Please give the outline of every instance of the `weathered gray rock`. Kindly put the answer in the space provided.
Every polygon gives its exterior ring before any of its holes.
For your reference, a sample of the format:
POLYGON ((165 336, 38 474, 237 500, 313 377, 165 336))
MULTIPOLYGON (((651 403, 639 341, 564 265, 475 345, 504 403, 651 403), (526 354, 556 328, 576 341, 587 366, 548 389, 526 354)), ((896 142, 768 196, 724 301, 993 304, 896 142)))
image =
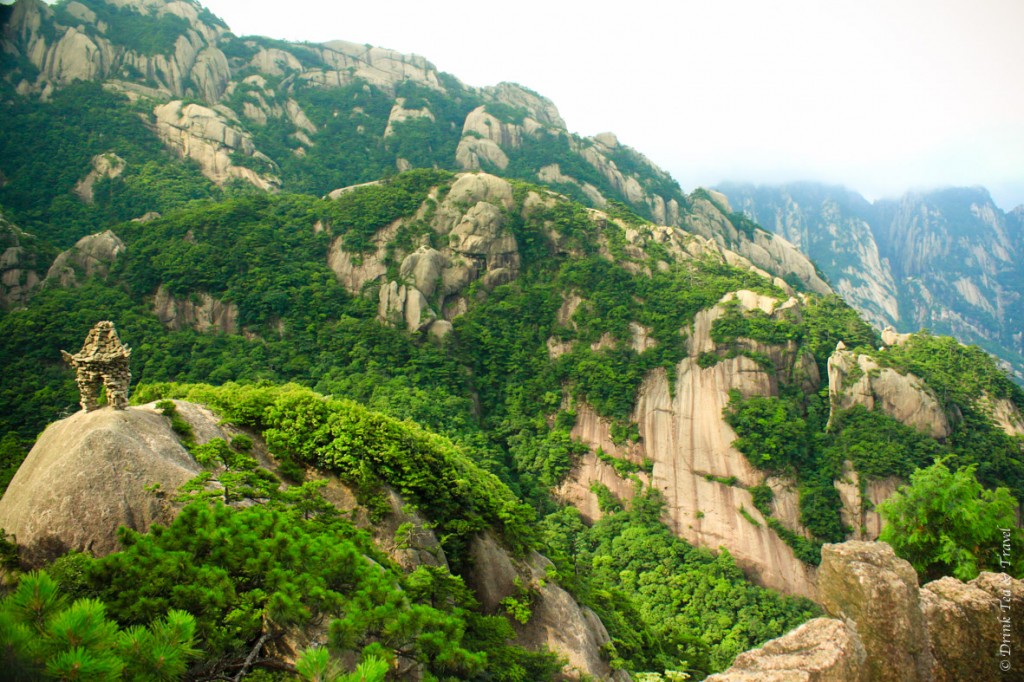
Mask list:
MULTIPOLYGON (((770 372, 748 357, 724 358, 712 367, 700 367, 700 354, 717 350, 709 332, 715 320, 726 312, 723 304, 697 314, 688 336, 689 354, 675 368, 674 387, 664 369, 651 372, 641 386, 632 420, 639 424, 640 445, 627 447, 616 446, 610 436, 610 425, 584 406, 576 405, 577 421, 572 434, 591 448, 638 463, 647 458, 654 464, 650 484, 662 491, 666 500, 667 522, 676 534, 694 544, 710 547, 725 547, 754 581, 788 593, 814 597, 814 571, 801 562, 786 543, 765 523, 747 488, 765 483, 765 475, 732 445, 737 435, 722 417, 733 388, 745 395, 776 395, 780 371, 787 381, 817 385, 817 371, 812 358, 805 357, 794 345, 772 346, 753 344, 748 348, 771 357, 776 371, 770 372), (735 478, 737 486, 724 483, 735 478)), ((630 483, 617 476, 611 467, 589 454, 558 489, 559 497, 577 506, 588 519, 598 516, 597 501, 589 486, 597 480, 625 499, 631 495, 630 483)), ((730 294, 744 310, 758 309, 781 315, 791 314, 792 304, 750 292, 730 294)), ((790 504, 780 508, 780 523, 801 532, 798 506, 790 504)), ((569 323, 579 299, 567 298, 557 317, 564 324, 569 323)), ((549 352, 562 352, 560 348, 549 346, 549 352)))
POLYGON ((130 379, 130 364, 131 349, 121 343, 113 323, 109 321, 100 321, 89 332, 81 350, 73 355, 62 350, 61 354, 64 360, 74 368, 81 399, 80 403, 84 411, 92 411, 98 409, 101 389, 105 389, 108 402, 115 410, 123 410, 127 408, 130 379))
POLYGON ((1001 624, 999 620, 999 600, 992 595, 970 584, 965 584, 953 578, 943 578, 927 585, 920 591, 921 605, 926 622, 933 656, 932 679, 938 682, 984 679, 998 668, 998 644, 1001 638, 1001 624), (974 652, 971 657, 962 656, 964 650, 974 652))
POLYGON ((501 147, 491 139, 467 136, 461 139, 456 151, 456 161, 459 167, 466 170, 478 170, 491 166, 505 171, 510 161, 507 155, 501 147))
POLYGON ((1024 681, 1024 671, 1017 648, 1024 639, 1024 624, 1013 616, 1024 610, 1024 582, 1005 574, 985 573, 966 584, 953 578, 943 578, 918 589, 916 576, 907 561, 897 558, 888 545, 853 541, 825 547, 818 577, 822 604, 835 619, 820 618, 809 622, 782 637, 738 656, 729 671, 708 678, 709 682, 787 682, 792 681, 869 682, 896 680, 909 682, 1024 681))
POLYGON ((448 261, 442 253, 428 246, 422 246, 403 260, 401 264, 399 273, 402 280, 412 285, 429 298, 434 294, 448 261))
POLYGON ((104 232, 84 237, 77 242, 74 247, 58 255, 46 274, 46 282, 64 287, 77 286, 80 278, 85 279, 94 276, 104 278, 109 272, 110 268, 126 247, 119 237, 110 229, 104 232))
POLYGON ((413 286, 400 285, 393 281, 381 287, 379 295, 378 318, 382 321, 398 327, 403 327, 413 332, 426 332, 437 318, 436 313, 430 308, 429 303, 423 293, 413 286))
POLYGON ((917 575, 909 563, 897 557, 888 544, 851 541, 840 544, 825 545, 822 550, 822 561, 818 571, 818 593, 820 602, 830 615, 853 624, 867 654, 864 668, 868 679, 880 682, 910 682, 929 679, 933 660, 925 634, 925 623, 921 609, 917 575))
POLYGON ((118 549, 116 531, 121 525, 144 532, 154 522, 166 523, 174 516, 167 495, 201 471, 170 428, 169 420, 151 409, 137 408, 118 410, 107 408, 89 412, 82 411, 46 427, 0 501, 0 526, 15 536, 22 549, 22 560, 34 567, 73 549, 101 555, 118 549), (146 490, 157 484, 163 493, 146 490))
POLYGON ((5 309, 25 304, 36 289, 41 285, 44 268, 44 261, 40 253, 30 245, 31 237, 9 222, 0 213, 0 308, 5 309))
POLYGON ((523 589, 529 593, 531 617, 526 624, 514 623, 517 643, 532 649, 544 646, 569 659, 565 671, 569 679, 580 679, 581 674, 604 680, 628 682, 629 676, 623 671, 612 671, 601 655, 601 647, 611 640, 604 625, 590 609, 581 606, 563 589, 546 576, 551 562, 536 552, 521 560, 514 559, 489 532, 475 537, 469 549, 474 568, 466 575, 467 584, 474 590, 484 610, 491 613, 502 612, 501 601, 507 597, 523 598, 523 589))
POLYGON ((230 302, 226 303, 204 292, 181 298, 175 296, 163 285, 159 285, 153 303, 153 312, 166 328, 177 331, 190 328, 200 332, 215 331, 228 334, 237 333, 239 312, 237 304, 230 302))
POLYGON ((194 160, 207 178, 220 185, 236 179, 241 179, 263 190, 275 189, 280 181, 272 175, 261 175, 252 169, 234 165, 231 156, 236 153, 255 158, 271 163, 269 159, 257 151, 252 141, 251 135, 227 120, 222 112, 195 103, 185 104, 178 99, 155 107, 153 128, 166 147, 182 158, 194 160))
POLYGON ((433 122, 437 119, 427 106, 417 109, 413 109, 405 108, 406 99, 400 96, 396 100, 390 112, 386 128, 384 134, 385 139, 391 137, 395 134, 395 126, 404 122, 419 119, 426 119, 433 122))
POLYGON ((765 643, 763 647, 740 654, 727 671, 706 678, 706 682, 871 682, 874 678, 869 677, 865 668, 866 653, 855 631, 839 620, 819 618, 810 621, 781 637, 765 643))
POLYGON ((828 360, 829 392, 832 409, 846 409, 859 404, 870 410, 880 409, 902 423, 937 439, 945 439, 952 431, 951 424, 934 391, 918 377, 912 374, 902 374, 891 368, 882 368, 871 357, 838 348, 828 360))
POLYGON ((707 198, 697 197, 692 199, 692 211, 681 219, 682 226, 689 231, 716 241, 722 246, 731 249, 763 270, 783 274, 790 273, 798 277, 810 291, 822 294, 831 293, 831 288, 818 275, 812 262, 786 239, 760 230, 756 231, 752 239, 739 232, 722 211, 730 209, 722 195, 718 195, 721 208, 707 198))
POLYGON ((898 477, 888 477, 884 479, 868 479, 862 482, 852 463, 848 460, 843 462, 841 476, 832 483, 839 493, 842 504, 841 513, 843 524, 853 530, 851 539, 872 541, 879 537, 883 523, 877 507, 906 482, 898 477))
POLYGON ((90 204, 94 203, 94 184, 102 178, 112 179, 121 175, 126 166, 126 162, 116 154, 109 152, 94 156, 92 160, 92 168, 89 173, 78 182, 72 190, 84 203, 90 204))
POLYGON ((481 201, 469 209, 451 232, 452 248, 461 253, 469 255, 477 255, 491 258, 517 252, 517 244, 513 235, 505 229, 506 218, 500 209, 493 204, 481 201))

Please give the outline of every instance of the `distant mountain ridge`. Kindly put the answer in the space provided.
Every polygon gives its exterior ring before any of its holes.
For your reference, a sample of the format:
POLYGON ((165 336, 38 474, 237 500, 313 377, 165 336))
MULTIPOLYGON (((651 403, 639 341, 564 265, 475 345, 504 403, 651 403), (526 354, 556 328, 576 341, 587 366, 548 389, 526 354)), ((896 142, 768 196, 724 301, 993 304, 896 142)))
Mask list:
POLYGON ((737 230, 726 215, 713 221, 693 216, 691 201, 671 176, 609 132, 586 138, 569 132, 552 101, 511 82, 482 88, 469 87, 420 57, 341 40, 317 45, 233 35, 223 22, 192 0, 73 0, 50 7, 39 0, 22 0, 0 9, 0 94, 10 128, 0 139, 0 203, 19 227, 67 246, 101 226, 171 207, 141 196, 154 184, 142 174, 172 165, 153 143, 188 163, 162 173, 187 173, 195 184, 185 195, 213 195, 221 188, 253 186, 262 190, 323 194, 415 167, 486 171, 547 186, 597 209, 623 204, 648 220, 710 237, 768 271, 818 293, 830 291, 806 258, 789 244, 753 227, 737 230), (82 121, 61 132, 48 121, 53 108, 68 107, 82 121), (80 184, 88 189, 83 202, 97 205, 87 210, 65 199, 80 184), (62 234, 39 234, 54 224, 63 224, 62 234), (68 214, 84 212, 79 228, 68 214), (120 201, 131 206, 106 210, 120 201), (93 192, 96 181, 108 192, 93 192))
POLYGON ((927 327, 936 333, 953 335, 963 342, 979 344, 1011 365, 1018 379, 1024 377, 1024 335, 1020 331, 1024 315, 1024 206, 1006 213, 997 207, 985 188, 949 188, 923 192, 909 192, 898 199, 882 199, 873 203, 846 188, 812 183, 760 186, 726 183, 719 187, 735 209, 795 244, 821 268, 834 288, 878 327, 889 325, 904 333, 927 327))

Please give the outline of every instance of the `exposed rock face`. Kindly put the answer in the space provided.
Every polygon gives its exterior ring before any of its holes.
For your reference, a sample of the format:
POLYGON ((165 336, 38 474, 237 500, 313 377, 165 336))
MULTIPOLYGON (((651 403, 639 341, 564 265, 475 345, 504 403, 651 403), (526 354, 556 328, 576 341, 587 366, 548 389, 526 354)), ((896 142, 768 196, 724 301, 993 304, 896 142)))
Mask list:
POLYGON ((867 682, 871 681, 864 669, 866 655, 862 644, 857 637, 856 632, 839 620, 820 618, 810 621, 781 637, 766 643, 763 647, 740 654, 726 672, 707 677, 705 682, 867 682))
POLYGON ((44 264, 42 256, 30 245, 31 237, 9 222, 0 213, 0 309, 6 309, 25 304, 41 283, 44 264))
POLYGON ((122 158, 111 152, 94 156, 92 160, 92 170, 76 184, 72 191, 84 202, 90 204, 94 203, 94 186, 97 181, 104 178, 111 179, 118 177, 125 170, 126 162, 122 158))
POLYGON ((1024 372, 1020 359, 1024 346, 1024 337, 1019 331, 1024 299, 1019 269, 1024 249, 1018 212, 1003 213, 983 188, 951 188, 922 193, 911 192, 898 199, 880 200, 872 203, 845 188, 803 183, 775 187, 729 186, 721 187, 748 216, 798 245, 821 267, 835 287, 853 306, 879 327, 890 324, 903 333, 927 328, 938 334, 950 334, 965 343, 978 343, 987 348, 1005 348, 999 354, 1012 365, 1019 378, 1024 372))
POLYGON ((899 421, 937 439, 944 439, 953 431, 949 420, 933 391, 919 378, 911 374, 901 374, 890 368, 882 368, 869 356, 856 354, 838 347, 828 361, 830 399, 833 409, 847 409, 855 405, 862 405, 868 409, 880 409, 899 421))
POLYGON ((812 262, 792 244, 784 238, 772 235, 762 230, 755 230, 752 237, 742 234, 732 223, 722 210, 730 210, 728 204, 717 205, 709 199, 698 197, 692 198, 693 212, 682 219, 683 227, 687 230, 715 240, 722 246, 730 249, 749 260, 758 267, 769 272, 794 274, 811 291, 822 294, 831 293, 831 288, 818 275, 812 262))
POLYGON ((882 526, 882 519, 876 508, 906 482, 896 477, 890 477, 880 480, 870 479, 864 482, 864 491, 862 495, 860 478, 851 461, 844 461, 840 478, 834 481, 834 486, 839 493, 842 504, 841 513, 843 524, 852 530, 852 540, 874 540, 879 537, 882 526))
POLYGON ((224 112, 231 113, 228 109, 215 110, 195 103, 185 104, 180 99, 154 107, 154 130, 168 148, 182 158, 193 160, 198 163, 204 175, 217 184, 222 185, 234 179, 243 180, 263 190, 275 189, 279 183, 276 177, 269 175, 261 175, 252 169, 234 165, 232 154, 240 154, 273 165, 270 159, 256 150, 250 135, 229 122, 224 112))
MULTIPOLYGON (((117 550, 116 528, 123 525, 143 532, 155 522, 167 523, 174 514, 165 496, 144 489, 158 483, 163 491, 172 491, 200 472, 200 468, 179 442, 166 417, 146 408, 106 409, 89 412, 83 411, 50 425, 41 435, 0 501, 0 527, 15 535, 22 548, 22 559, 30 565, 39 565, 67 551, 76 549, 102 555, 117 550)), ((208 416, 216 426, 216 418, 208 416)))
MULTIPOLYGON (((724 422, 722 414, 733 388, 745 395, 772 395, 778 392, 779 374, 769 372, 745 355, 723 360, 705 369, 698 365, 699 354, 716 349, 709 335, 713 321, 725 312, 721 305, 698 314, 689 337, 689 356, 677 365, 674 394, 669 389, 668 378, 663 370, 652 371, 642 385, 633 418, 639 425, 641 444, 629 449, 613 445, 607 426, 589 415, 586 409, 577 408, 577 424, 574 434, 595 450, 599 447, 609 454, 639 462, 645 457, 653 462, 652 485, 663 491, 667 502, 667 522, 677 534, 696 545, 726 548, 755 581, 787 593, 814 597, 813 570, 802 563, 768 525, 754 506, 748 487, 765 483, 765 474, 754 468, 732 444, 737 434, 724 422), (736 486, 721 482, 735 477, 736 486), (760 524, 750 523, 741 510, 760 524)), ((574 472, 560 490, 561 496, 592 516, 597 505, 589 488, 591 481, 601 481, 618 494, 628 496, 625 482, 614 485, 610 468, 591 457, 583 459, 583 468, 574 472)), ((751 342, 751 348, 769 355, 786 380, 817 385, 817 369, 812 359, 798 353, 794 344, 778 347, 751 342)), ((791 314, 792 305, 750 292, 742 292, 736 296, 744 309, 760 308, 779 315, 791 314)), ((780 521, 788 527, 800 529, 796 505, 780 505, 780 521)))
POLYGON ((119 255, 127 248, 118 236, 109 229, 104 232, 84 237, 77 242, 74 247, 58 255, 46 274, 46 282, 64 287, 77 286, 80 278, 98 277, 105 278, 119 255))
POLYGON ((9 23, 4 28, 4 41, 30 61, 40 74, 34 82, 22 81, 18 88, 23 94, 40 93, 45 97, 55 88, 80 80, 103 80, 131 73, 140 75, 163 95, 177 97, 192 96, 214 103, 220 98, 231 76, 226 56, 214 45, 228 28, 216 23, 207 23, 200 15, 200 7, 187 2, 134 2, 127 5, 129 11, 157 21, 167 14, 186 20, 182 32, 167 54, 150 54, 137 51, 116 42, 117 36, 108 36, 106 23, 98 20, 95 12, 79 2, 70 2, 65 9, 76 25, 67 26, 54 22, 54 11, 40 2, 22 0, 15 5, 9 23))
POLYGON ((709 682, 786 682, 798 680, 840 682, 948 682, 966 680, 1024 680, 1016 650, 1024 639, 1024 624, 1010 615, 1024 608, 1024 583, 1005 574, 985 573, 966 584, 952 578, 942 578, 919 589, 913 569, 884 543, 849 542, 837 545, 824 545, 818 581, 822 603, 833 619, 822 618, 811 621, 780 638, 738 656, 730 670, 708 678, 709 682))
POLYGON ((404 326, 410 331, 419 332, 428 330, 437 316, 430 308, 429 303, 423 293, 414 286, 400 285, 396 282, 391 282, 380 289, 378 315, 381 320, 396 326, 404 326))
POLYGON ((405 108, 405 98, 400 97, 396 99, 390 113, 384 135, 385 139, 395 135, 395 126, 404 122, 423 118, 432 122, 436 120, 434 115, 427 106, 417 109, 413 109, 405 108))
POLYGON ((522 598, 522 588, 529 592, 531 616, 526 624, 514 623, 517 643, 532 649, 545 646, 568 659, 566 673, 569 679, 579 679, 581 675, 589 675, 601 680, 628 682, 629 676, 624 671, 611 669, 601 655, 601 647, 611 640, 604 626, 590 609, 581 606, 564 590, 547 577, 548 560, 534 551, 523 560, 514 560, 490 533, 475 537, 470 548, 474 568, 467 578, 467 583, 472 587, 486 612, 494 613, 501 611, 501 601, 507 597, 522 598))
MULTIPOLYGON (((1021 644, 1024 627, 1012 625, 1019 615, 1020 605, 1024 604, 1024 584, 1003 574, 985 573, 966 584, 949 577, 928 583, 920 592, 921 607, 926 621, 931 649, 934 658, 931 679, 937 682, 995 679, 1002 660, 1020 663, 1020 657, 1013 658, 1021 644), (1004 641, 1009 645, 1003 652, 1000 646, 1004 641), (1004 640, 1004 624, 1008 636, 1004 640)), ((1024 670, 1019 670, 1001 675, 1003 679, 1024 679, 1024 670)))
POLYGON ((169 329, 176 330, 191 328, 201 332, 216 331, 223 333, 237 333, 239 311, 235 302, 226 303, 205 293, 199 293, 183 299, 178 298, 171 294, 165 286, 161 285, 154 296, 153 311, 157 318, 169 329))
MULTIPOLYGON (((360 294, 368 283, 379 281, 381 285, 378 294, 378 319, 415 332, 429 332, 436 337, 444 337, 451 329, 450 320, 466 309, 464 292, 471 283, 478 280, 485 292, 518 276, 520 261, 517 242, 507 226, 508 214, 514 207, 511 185, 505 180, 482 173, 460 175, 431 217, 431 227, 439 235, 447 236, 447 245, 440 249, 429 246, 427 240, 414 252, 394 254, 401 262, 398 281, 383 282, 387 271, 388 243, 398 230, 401 220, 382 229, 374 238, 377 249, 357 258, 343 250, 341 238, 335 240, 328 258, 329 265, 350 291, 360 294)), ((425 205, 412 219, 421 221, 426 214, 425 205)))
POLYGON ((128 404, 128 392, 131 376, 129 366, 131 349, 121 343, 112 322, 108 321, 100 321, 88 333, 82 349, 73 355, 61 350, 63 359, 76 370, 76 382, 80 392, 82 410, 91 411, 98 409, 101 388, 105 388, 109 404, 116 410, 125 410, 128 404))
POLYGON ((827 545, 822 552, 822 561, 818 573, 819 598, 827 612, 856 624, 856 630, 867 652, 865 668, 869 680, 898 682, 926 679, 931 666, 931 656, 924 633, 924 620, 920 605, 917 575, 908 562, 896 558, 891 548, 883 543, 865 543, 853 541, 837 545, 827 545))
POLYGON ((720 188, 738 209, 768 230, 785 238, 807 255, 825 272, 836 291, 878 328, 893 324, 899 319, 898 292, 889 262, 880 255, 872 226, 871 205, 859 195, 839 187, 826 187, 804 182, 772 188, 743 185, 727 185, 720 188))

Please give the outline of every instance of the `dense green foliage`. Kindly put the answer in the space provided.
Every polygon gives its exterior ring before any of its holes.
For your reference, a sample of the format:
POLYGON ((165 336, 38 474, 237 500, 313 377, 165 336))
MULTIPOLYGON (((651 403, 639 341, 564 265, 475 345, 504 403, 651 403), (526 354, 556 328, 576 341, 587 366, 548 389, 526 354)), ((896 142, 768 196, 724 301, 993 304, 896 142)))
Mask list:
MULTIPOLYGON (((445 568, 421 566, 405 574, 321 494, 324 479, 282 489, 280 480, 235 446, 216 439, 202 446, 188 445, 209 469, 183 488, 181 495, 190 501, 168 527, 154 526, 145 534, 121 529, 122 551, 94 560, 83 554, 69 554, 53 564, 52 571, 65 588, 98 604, 124 627, 146 623, 173 609, 189 613, 194 625, 199 658, 189 672, 190 679, 212 679, 245 674, 252 665, 275 665, 275 658, 256 657, 265 644, 292 636, 305 629, 323 627, 334 654, 361 656, 364 672, 378 669, 380 659, 398 667, 422 666, 426 680, 478 679, 486 669, 493 680, 549 680, 562 664, 547 651, 530 652, 508 643, 514 633, 504 617, 483 615, 468 588, 445 568)), ((241 421, 261 413, 274 420, 296 399, 313 395, 299 388, 249 388, 177 387, 180 392, 207 396, 213 405, 233 404, 232 417, 241 421)), ((391 421, 391 429, 379 434, 366 453, 394 451, 416 438, 414 425, 391 421)), ((378 473, 411 496, 417 482, 429 484, 431 472, 397 467, 378 473)), ((477 486, 483 473, 464 460, 460 474, 469 480, 461 493, 467 506, 486 507, 487 493, 477 486)), ((341 673, 335 658, 324 662, 320 653, 312 652, 303 673, 308 677, 317 670, 341 673)), ((335 429, 357 435, 358 424, 335 424, 335 429)), ((454 520, 437 528, 453 530, 454 520)), ((172 402, 164 408, 174 418, 172 402)), ((251 443, 235 438, 243 448, 251 443)))
POLYGON ((657 492, 650 490, 634 499, 628 510, 609 514, 589 528, 582 524, 578 511, 569 506, 548 517, 542 525, 550 556, 555 560, 561 577, 575 586, 580 597, 597 611, 608 628, 614 643, 614 655, 631 671, 681 670, 701 677, 728 667, 735 655, 795 626, 816 614, 816 608, 806 600, 782 597, 748 584, 727 550, 715 555, 705 549, 694 548, 672 534, 658 519, 664 504, 657 492))
POLYGON ((90 680, 101 681, 125 679, 160 681, 180 680, 186 671, 189 659, 197 653, 194 649, 196 622, 193 616, 181 610, 162 611, 144 624, 121 628, 107 617, 107 606, 97 599, 79 598, 72 603, 52 578, 44 571, 24 576, 14 591, 0 601, 0 650, 4 664, 3 677, 10 680, 90 680))
MULTIPOLYGON (((373 282, 353 296, 326 265, 332 248, 357 265, 375 251, 382 228, 396 225, 383 254, 388 280, 399 280, 399 260, 421 243, 448 245, 429 223, 451 185, 465 116, 481 105, 502 124, 522 125, 528 112, 440 75, 441 90, 402 81, 392 89, 354 78, 341 87, 322 87, 285 73, 243 83, 260 48, 288 49, 307 70, 326 66, 317 47, 225 35, 220 43, 238 80, 222 102, 237 111, 262 101, 281 112, 294 99, 314 127, 271 112, 265 122, 243 115, 237 123, 272 162, 235 153, 235 164, 271 167, 285 191, 266 195, 246 186, 214 187, 193 165, 173 159, 147 127, 153 102, 131 103, 91 82, 64 86, 44 102, 14 95, 13 82, 0 82, 0 112, 12 123, 0 130, 0 205, 35 236, 21 235, 40 263, 88 233, 112 227, 127 246, 107 278, 81 281, 76 288, 45 287, 25 308, 0 313, 0 486, 5 486, 40 427, 77 408, 73 376, 56 351, 74 350, 97 319, 113 319, 134 353, 135 402, 155 400, 204 472, 176 494, 186 507, 172 524, 143 534, 122 530, 123 551, 98 559, 69 554, 50 569, 70 599, 52 598, 53 623, 71 617, 103 634, 68 657, 53 636, 51 613, 17 625, 18 642, 1 642, 32 672, 97 656, 110 675, 143 678, 147 657, 126 658, 128 632, 152 651, 170 650, 167 677, 178 677, 194 645, 193 678, 238 679, 260 665, 261 645, 304 628, 324 627, 329 646, 301 655, 295 669, 304 679, 381 679, 389 669, 421 665, 425 680, 547 680, 558 675, 558 657, 511 646, 512 626, 504 616, 484 615, 460 576, 472 570, 469 543, 481 531, 494 531, 515 554, 538 548, 556 561, 551 575, 599 613, 611 633, 610 661, 632 673, 684 671, 699 676, 726 668, 737 653, 778 635, 816 613, 808 602, 784 599, 748 584, 730 556, 690 547, 659 522, 664 502, 640 484, 642 466, 598 451, 599 459, 638 485, 631 502, 594 483, 603 519, 587 528, 574 508, 559 508, 550 494, 588 449, 570 434, 583 403, 608 420, 616 444, 641 440, 632 413, 644 378, 663 370, 673 390, 677 364, 688 355, 686 330, 698 314, 739 288, 783 299, 782 289, 715 256, 674 259, 649 223, 651 204, 629 202, 620 187, 578 153, 591 142, 555 130, 523 135, 500 174, 513 179, 515 207, 500 210, 522 257, 517 278, 497 287, 475 282, 462 292, 467 309, 442 341, 379 325, 373 282), (391 490, 427 519, 456 574, 426 565, 406 574, 320 496, 320 483, 303 483, 309 466, 336 475, 354 491, 373 524, 388 515, 391 490), (180 301, 215 299, 232 310, 232 334, 167 329, 153 313, 156 294, 180 301), (552 165, 607 197, 606 220, 578 204, 560 199, 522 210, 540 168, 552 165), (168 397, 201 401, 253 435, 198 443, 168 397), (113 152, 126 161, 123 175, 95 183, 93 204, 71 194, 96 155, 113 152), (277 475, 259 467, 253 449, 257 434, 276 457, 277 475), (393 105, 431 113, 390 122, 393 105), (329 201, 316 198, 334 189, 364 183, 329 201), (144 223, 125 222, 155 209, 164 217, 144 223)), ((878 355, 881 363, 924 376, 960 420, 948 443, 938 444, 878 412, 837 410, 826 430, 827 399, 811 391, 813 368, 786 377, 758 344, 811 353, 821 375, 838 340, 853 348, 878 348, 878 335, 837 297, 808 296, 800 308, 768 315, 729 303, 710 331, 717 348, 697 358, 702 368, 741 354, 756 360, 781 387, 778 396, 733 396, 725 418, 739 435, 736 445, 757 468, 796 479, 807 538, 771 517, 772 488, 755 485, 743 516, 760 527, 758 515, 807 563, 816 563, 821 543, 845 537, 834 480, 849 459, 863 480, 908 475, 944 453, 975 467, 982 483, 1024 489, 1021 443, 995 428, 983 394, 1024 405, 1021 392, 979 353, 928 336, 878 355)), ((98 14, 126 47, 150 55, 169 52, 185 20, 96 3, 98 14)), ((925 572, 992 564, 976 542, 999 544, 973 527, 955 538, 968 554, 912 535, 925 572)), ((621 172, 634 174, 644 189, 688 208, 678 185, 629 148, 603 150, 621 172)), ((501 603, 511 620, 529 623, 533 592, 524 586, 501 603)), ((1004 496, 963 485, 966 498, 993 502, 990 521, 1005 523, 1004 496)), ((893 507, 893 518, 919 519, 935 512, 919 506, 893 507)), ((31 65, 5 52, 0 62, 32 80, 31 65)), ((758 227, 739 213, 727 218, 749 240, 758 227)), ((555 188, 584 203, 592 200, 578 183, 555 188)), ((29 576, 18 590, 39 590, 46 577, 29 576)), ((0 605, 0 625, 12 622, 11 598, 0 605)), ((64 3, 57 4, 57 19, 71 23, 64 3)))
POLYGON ((58 91, 48 102, 13 97, 0 99, 0 113, 6 121, 18 121, 17 125, 0 126, 0 150, 6 182, 0 182, 0 203, 17 226, 62 248, 70 247, 78 238, 151 211, 164 212, 198 198, 222 197, 224 192, 202 177, 195 166, 173 158, 162 150, 159 140, 148 130, 140 115, 149 112, 126 104, 120 96, 105 91, 98 83, 78 82, 58 91), (117 179, 101 179, 94 187, 95 204, 85 204, 70 192, 77 182, 92 170, 92 157, 113 151, 127 163, 124 171, 117 179))
MULTIPOLYGON (((189 26, 189 21, 169 12, 158 15, 141 14, 136 8, 129 6, 118 6, 112 3, 102 2, 90 2, 89 7, 106 26, 106 34, 117 36, 117 41, 128 49, 147 55, 168 54, 173 53, 177 39, 185 34, 189 26)), ((92 24, 84 23, 66 11, 66 0, 54 6, 56 20, 64 25, 81 27, 89 33, 95 30, 92 24)))
POLYGON ((958 467, 974 465, 979 481, 989 489, 1005 485, 1018 500, 1024 498, 1024 438, 1010 436, 994 422, 993 401, 1006 400, 1018 409, 1024 408, 1024 389, 1014 383, 989 355, 976 346, 965 346, 948 337, 939 337, 923 332, 914 335, 903 344, 877 352, 874 356, 880 364, 921 377, 936 393, 949 414, 953 415, 953 432, 947 442, 955 456, 952 461, 958 467))
POLYGON ((889 543, 898 554, 909 561, 925 581, 951 574, 964 581, 973 579, 981 569, 1010 573, 1019 577, 1024 574, 1021 552, 1024 548, 1024 536, 1017 524, 1017 502, 1004 487, 986 491, 975 477, 974 466, 962 467, 953 472, 941 461, 911 473, 910 482, 878 507, 885 521, 881 539, 889 543))
POLYGON ((849 410, 836 411, 833 416, 830 437, 824 447, 824 459, 833 467, 833 471, 840 469, 843 461, 850 460, 860 475, 870 479, 880 479, 892 476, 907 479, 917 469, 929 465, 947 449, 933 439, 903 424, 881 411, 870 411, 858 404, 849 410))
POLYGON ((150 399, 158 396, 187 398, 213 407, 234 423, 260 430, 273 450, 283 456, 336 473, 356 490, 362 501, 378 518, 389 510, 381 489, 385 484, 399 493, 436 524, 449 560, 457 567, 465 557, 465 543, 472 534, 491 527, 502 532, 505 542, 522 552, 534 541, 533 510, 521 503, 496 477, 475 465, 467 452, 446 438, 431 433, 416 425, 391 418, 345 399, 327 399, 302 387, 239 386, 231 383, 222 387, 176 385, 150 386, 137 398, 150 399))

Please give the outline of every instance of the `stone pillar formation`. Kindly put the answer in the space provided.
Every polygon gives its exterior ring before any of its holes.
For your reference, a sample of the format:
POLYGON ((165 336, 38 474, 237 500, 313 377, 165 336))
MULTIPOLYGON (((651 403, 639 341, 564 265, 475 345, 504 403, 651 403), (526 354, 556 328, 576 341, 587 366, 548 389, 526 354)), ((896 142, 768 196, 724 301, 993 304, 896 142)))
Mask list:
POLYGON ((115 409, 122 410, 128 406, 128 391, 130 380, 129 360, 132 350, 121 343, 113 323, 109 321, 100 321, 88 333, 81 351, 73 355, 62 350, 62 356, 77 372, 76 380, 80 393, 82 409, 88 412, 99 408, 99 398, 101 387, 105 387, 108 404, 115 409))

